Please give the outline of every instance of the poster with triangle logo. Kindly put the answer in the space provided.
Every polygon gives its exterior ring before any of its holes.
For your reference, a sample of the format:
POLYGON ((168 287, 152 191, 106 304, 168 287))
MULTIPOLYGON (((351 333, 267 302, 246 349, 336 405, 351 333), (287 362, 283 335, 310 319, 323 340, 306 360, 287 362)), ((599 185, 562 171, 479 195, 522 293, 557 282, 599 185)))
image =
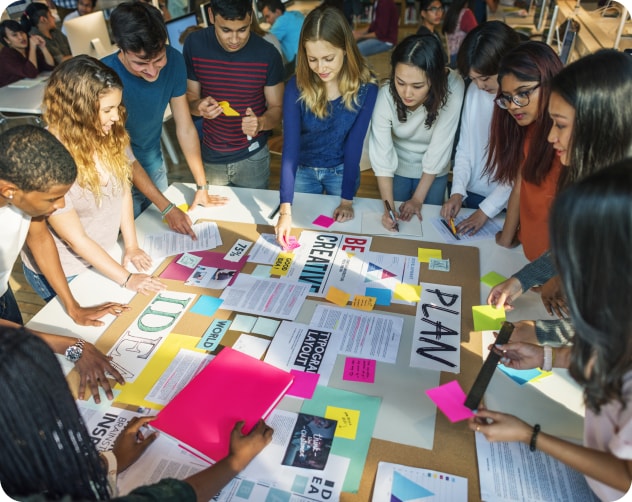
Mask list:
POLYGON ((371 262, 368 262, 367 270, 365 278, 365 282, 380 281, 386 279, 394 278, 398 277, 398 273, 391 272, 385 269, 379 265, 371 262))

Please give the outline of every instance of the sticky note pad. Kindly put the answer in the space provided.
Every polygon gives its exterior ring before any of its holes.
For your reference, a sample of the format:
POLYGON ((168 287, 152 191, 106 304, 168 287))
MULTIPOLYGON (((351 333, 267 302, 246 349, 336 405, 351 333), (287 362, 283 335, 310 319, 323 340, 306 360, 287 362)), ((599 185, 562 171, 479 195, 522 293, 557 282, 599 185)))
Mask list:
POLYGON ((506 319, 505 310, 502 308, 496 308, 490 305, 472 306, 474 326, 475 331, 498 330, 500 329, 502 324, 506 319))
POLYGON ((202 295, 190 310, 191 312, 208 316, 213 316, 223 302, 223 300, 218 298, 202 295))
POLYGON ((251 331, 251 333, 259 334, 265 336, 269 337, 273 337, 280 323, 280 321, 273 319, 263 317, 259 317, 256 322, 251 331))
POLYGON ((374 383, 375 379, 376 361, 371 359, 347 357, 345 361, 345 364, 343 372, 343 380, 362 382, 369 383, 374 383))
POLYGON ((323 215, 319 215, 312 223, 315 225, 321 226, 325 228, 329 228, 335 221, 333 218, 323 215))
POLYGON ((439 249, 422 248, 418 248, 418 261, 428 263, 431 258, 442 259, 442 251, 439 249))
MULTIPOLYGON (((497 366, 499 370, 500 370, 519 385, 523 385, 528 382, 545 376, 543 371, 538 368, 529 369, 523 370, 519 370, 507 367, 501 364, 497 366)), ((550 371, 545 373, 550 374, 550 371)))
POLYGON ((327 300, 337 305, 342 307, 346 306, 347 302, 348 302, 351 295, 333 286, 331 286, 328 291, 326 297, 327 300))
POLYGON ((282 249, 286 252, 292 251, 300 246, 295 236, 290 236, 285 240, 285 244, 282 249))
POLYGON ((271 272, 274 275, 285 276, 289 270, 291 265, 294 258, 294 254, 287 252, 281 252, 277 257, 272 267, 271 272))
POLYGON ((372 311, 376 303, 377 299, 376 297, 366 296, 362 296, 356 295, 353 300, 351 307, 357 309, 367 311, 372 311))
POLYGON ((394 295, 393 294, 394 299, 401 300, 409 302, 418 302, 420 299, 421 290, 421 286, 417 285, 408 284, 402 283, 398 283, 395 288, 394 295))
POLYGON ((333 406, 326 406, 325 418, 335 420, 337 421, 337 425, 335 433, 335 437, 339 437, 348 439, 355 440, 357 432, 360 416, 359 410, 355 410, 335 407, 333 406))
POLYGON ((305 399, 311 399, 316 388, 320 375, 317 373, 304 372, 296 370, 290 370, 290 373, 294 376, 294 380, 287 392, 287 394, 293 396, 305 399))
POLYGON ((466 419, 474 416, 473 412, 463 404, 467 398, 458 381, 455 380, 445 384, 425 391, 428 396, 446 416, 452 423, 466 419))
POLYGON ((258 318, 257 317, 240 314, 236 314, 231 329, 235 331, 239 331, 243 333, 250 333, 254 326, 258 318))
POLYGON ((365 288, 365 295, 377 298, 376 299, 376 305, 381 306, 389 306, 391 303, 391 298, 392 294, 389 289, 381 288, 365 288))
POLYGON ((481 277, 481 282, 485 284, 490 287, 494 287, 507 279, 507 278, 496 272, 492 271, 481 277))
POLYGON ((222 109, 224 115, 229 116, 240 116, 239 112, 238 112, 231 107, 229 102, 227 101, 222 101, 218 102, 218 104, 222 109))

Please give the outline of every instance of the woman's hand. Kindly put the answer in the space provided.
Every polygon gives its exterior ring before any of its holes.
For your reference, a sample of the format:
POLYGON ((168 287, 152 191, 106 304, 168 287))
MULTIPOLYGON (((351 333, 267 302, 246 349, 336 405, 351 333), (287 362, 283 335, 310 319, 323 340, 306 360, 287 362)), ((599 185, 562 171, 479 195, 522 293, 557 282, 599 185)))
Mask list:
POLYGON ((338 222, 343 222, 354 219, 354 210, 352 206, 352 201, 342 200, 339 206, 334 210, 333 214, 333 218, 338 222))
POLYGON ((132 274, 125 286, 126 288, 141 294, 146 295, 150 293, 155 293, 166 289, 165 285, 157 279, 146 274, 132 274))
POLYGON ((529 343, 517 342, 511 342, 503 345, 499 344, 493 344, 488 348, 501 357, 500 362, 509 368, 520 370, 537 368, 541 368, 544 362, 544 350, 542 346, 529 343))
POLYGON ((144 251, 137 247, 132 248, 125 248, 125 254, 123 260, 123 267, 125 267, 131 262, 135 266, 137 270, 142 271, 148 270, 152 264, 152 260, 150 256, 144 251))
POLYGON ((514 416, 502 413, 490 411, 480 407, 475 416, 468 420, 470 430, 483 433, 489 442, 513 442, 518 441, 526 444, 530 443, 533 430, 531 426, 514 416))
POLYGON ((397 221, 399 220, 399 216, 396 211, 392 211, 395 218, 395 221, 391 218, 388 212, 383 213, 381 221, 384 228, 392 232, 397 232, 396 225, 397 227, 397 221))
POLYGON ((498 246, 509 248, 513 248, 517 247, 520 243, 516 235, 507 235, 507 233, 501 231, 496 233, 495 239, 498 246))
POLYGON ((417 201, 413 199, 411 199, 402 203, 399 208, 399 218, 403 221, 410 221, 415 214, 421 222, 422 218, 421 211, 423 203, 417 201))
POLYGON ((127 305, 114 302, 108 302, 103 304, 89 307, 82 307, 78 304, 67 307, 67 313, 77 325, 94 326, 103 326, 105 322, 98 320, 108 314, 118 316, 131 308, 127 305))
POLYGON ((460 194, 453 194, 442 206, 440 213, 441 217, 447 221, 455 217, 459 212, 462 206, 462 202, 463 196, 460 194))
POLYGON ((291 232, 292 226, 292 219, 291 212, 286 210, 281 210, 281 213, 275 227, 275 233, 277 241, 282 247, 286 246, 291 232))
MULTIPOLYGON (((115 442, 112 450, 117 460, 117 472, 121 473, 135 462, 144 452, 157 437, 157 433, 153 431, 149 433, 140 431, 142 427, 156 417, 133 417, 128 423, 124 430, 121 432, 115 442)), ((150 430, 145 427, 144 431, 150 430)))
POLYGON ((512 277, 493 287, 490 292, 487 299, 487 304, 492 305, 498 308, 504 307, 507 310, 513 310, 513 303, 523 292, 521 283, 517 278, 512 277))
POLYGON ((460 222, 457 226, 457 233, 461 234, 472 235, 476 234, 480 229, 484 226, 488 219, 487 215, 481 210, 477 209, 474 213, 464 220, 460 222))

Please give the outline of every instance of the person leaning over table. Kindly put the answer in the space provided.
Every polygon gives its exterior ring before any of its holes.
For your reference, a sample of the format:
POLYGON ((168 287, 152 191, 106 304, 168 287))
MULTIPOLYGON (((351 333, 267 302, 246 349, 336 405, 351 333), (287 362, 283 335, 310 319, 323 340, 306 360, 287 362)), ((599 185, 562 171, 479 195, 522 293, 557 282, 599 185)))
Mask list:
POLYGON ((287 84, 284 98, 283 117, 284 135, 280 189, 280 213, 276 228, 278 242, 284 245, 290 233, 292 224, 291 209, 295 192, 336 195, 340 197, 340 203, 331 216, 337 221, 344 222, 354 218, 353 200, 360 183, 359 163, 363 144, 377 95, 377 85, 366 61, 359 52, 347 21, 341 10, 331 7, 319 7, 308 15, 303 26, 297 57, 297 72, 287 84))
POLYGON ((29 36, 22 26, 17 21, 11 20, 0 21, 0 41, 3 46, 0 52, 0 88, 25 78, 36 78, 40 72, 52 70, 55 66, 55 61, 46 46, 44 39, 38 35, 29 36))
POLYGON ((23 502, 70 501, 96 501, 115 500, 121 502, 196 502, 209 501, 251 461, 271 441, 274 431, 261 420, 248 435, 242 433, 243 422, 238 422, 232 430, 228 455, 211 466, 183 480, 167 478, 153 484, 134 489, 128 495, 117 497, 116 477, 139 458, 156 438, 156 433, 146 434, 144 427, 153 417, 133 418, 117 438, 111 451, 98 453, 77 408, 57 360, 45 344, 26 330, 0 326, 0 400, 11 405, 1 406, 0 414, 0 482, 4 491, 13 498, 23 502))
POLYGON ((189 208, 194 209, 197 205, 208 207, 222 205, 227 202, 227 198, 210 194, 201 157, 199 136, 191 118, 186 97, 186 71, 182 55, 177 50, 166 44, 167 34, 162 14, 151 5, 141 2, 125 2, 118 5, 111 14, 110 21, 114 40, 120 51, 103 58, 102 62, 114 70, 123 82, 123 102, 127 111, 125 126, 129 134, 133 153, 137 160, 133 165, 132 180, 135 218, 152 203, 158 208, 171 230, 195 237, 190 217, 162 194, 168 187, 167 168, 162 154, 161 137, 165 110, 170 106, 175 124, 177 138, 196 185, 196 192, 189 208))
POLYGON ((49 51, 57 64, 72 57, 70 46, 66 37, 56 26, 55 19, 51 11, 47 5, 39 2, 29 3, 22 15, 20 22, 27 33, 39 36, 43 38, 49 51))
MULTIPOLYGON (((20 326, 23 322, 19 308, 9 284, 9 278, 16 260, 25 242, 30 246, 36 261, 57 292, 62 303, 73 320, 81 325, 102 326, 100 318, 107 314, 119 315, 129 308, 125 305, 111 302, 88 308, 82 308, 72 296, 62 270, 55 244, 46 224, 46 217, 56 210, 64 206, 64 196, 74 182, 77 174, 76 166, 70 154, 56 138, 42 128, 31 126, 20 126, 8 130, 0 136, 0 221, 2 232, 0 243, 0 326, 20 326)), ((106 374, 112 375, 118 383, 124 384, 123 378, 106 357, 92 344, 80 339, 35 331, 56 353, 63 354, 74 364, 80 376, 79 397, 83 398, 87 384, 97 403, 99 399, 98 385, 103 387, 110 400, 113 396, 106 374)), ((13 406, 3 406, 9 409, 13 406)))

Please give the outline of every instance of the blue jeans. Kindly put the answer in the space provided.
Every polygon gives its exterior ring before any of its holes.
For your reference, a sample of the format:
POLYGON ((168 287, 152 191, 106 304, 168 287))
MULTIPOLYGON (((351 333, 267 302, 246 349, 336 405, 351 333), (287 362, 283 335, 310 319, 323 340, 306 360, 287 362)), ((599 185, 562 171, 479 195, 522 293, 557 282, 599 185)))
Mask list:
POLYGON ((485 199, 486 197, 480 195, 473 192, 467 191, 467 197, 464 201, 462 205, 463 207, 471 209, 478 209, 480 205, 485 199))
MULTIPOLYGON (((144 165, 143 167, 152 181, 161 192, 163 192, 168 188, 167 169, 164 161, 163 161, 154 168, 148 168, 144 165)), ((137 218, 145 209, 151 205, 151 201, 135 187, 133 187, 132 192, 134 212, 134 218, 137 218)))
MULTIPOLYGON (((395 201, 406 201, 410 199, 414 193, 420 181, 420 178, 410 178, 394 175, 393 180, 393 195, 395 201)), ((424 201, 425 204, 442 205, 445 199, 446 187, 447 187, 448 175, 436 177, 429 190, 424 201)))
POLYGON ((0 319, 14 322, 18 324, 23 325, 23 319, 20 312, 17 302, 13 293, 11 289, 10 285, 7 285, 8 289, 0 298, 0 319))
POLYGON ((375 38, 360 40, 357 45, 360 52, 365 57, 390 50, 394 46, 386 42, 381 41, 375 38))
POLYGON ((267 189, 270 172, 270 156, 268 147, 267 145, 252 155, 246 158, 236 162, 224 164, 215 164, 204 162, 207 180, 210 184, 224 186, 234 186, 248 188, 252 188, 267 189))
MULTIPOLYGON (((55 297, 56 293, 43 274, 37 274, 23 264, 22 266, 26 280, 37 294, 47 303, 55 297)), ((76 275, 66 277, 67 282, 70 283, 76 276, 76 275)))
MULTIPOLYGON (((340 165, 330 168, 298 166, 295 180, 294 191, 303 193, 324 194, 340 196, 342 191, 342 185, 344 165, 340 165)), ((354 193, 359 186, 360 180, 358 177, 355 188, 354 193)))

